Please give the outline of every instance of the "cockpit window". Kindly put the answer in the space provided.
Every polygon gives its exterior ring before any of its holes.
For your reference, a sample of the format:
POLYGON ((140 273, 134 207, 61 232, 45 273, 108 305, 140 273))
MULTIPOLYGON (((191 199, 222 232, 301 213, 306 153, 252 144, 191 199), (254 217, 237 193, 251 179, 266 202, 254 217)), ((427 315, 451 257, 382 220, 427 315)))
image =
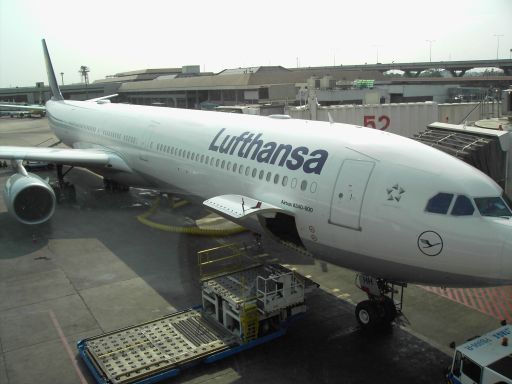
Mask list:
POLYGON ((457 216, 469 216, 473 215, 475 209, 469 198, 463 195, 459 195, 456 200, 452 209, 451 214, 457 216))
POLYGON ((453 194, 445 193, 439 193, 433 197, 428 201, 426 209, 427 212, 442 214, 446 214, 447 213, 453 198, 453 194))
POLYGON ((475 203, 479 211, 482 216, 503 217, 508 217, 512 216, 512 213, 509 208, 501 197, 485 197, 483 198, 474 198, 475 203))

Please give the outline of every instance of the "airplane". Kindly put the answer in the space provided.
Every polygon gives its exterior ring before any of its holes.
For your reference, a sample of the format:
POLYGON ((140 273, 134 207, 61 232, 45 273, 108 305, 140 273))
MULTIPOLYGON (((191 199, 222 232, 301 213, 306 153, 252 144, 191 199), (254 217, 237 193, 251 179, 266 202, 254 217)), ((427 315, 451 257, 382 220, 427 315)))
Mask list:
POLYGON ((62 182, 62 165, 85 167, 102 176, 110 183, 150 188, 165 192, 178 192, 236 223, 317 258, 359 272, 358 285, 369 297, 356 306, 356 319, 364 329, 392 323, 400 314, 402 305, 393 298, 396 287, 404 288, 409 283, 448 287, 480 287, 512 284, 512 214, 510 202, 499 186, 485 174, 452 156, 413 140, 386 132, 347 124, 248 115, 111 103, 107 97, 84 101, 65 101, 58 86, 46 43, 43 39, 43 51, 53 98, 46 103, 48 121, 55 134, 68 148, 55 148, 0 146, 0 159, 9 159, 16 172, 5 182, 4 197, 9 213, 24 224, 39 224, 50 219, 56 207, 55 193, 45 180, 25 170, 23 160, 51 162, 57 164, 58 176, 62 182))
POLYGON ((12 104, 6 103, 8 104, 0 104, 0 112, 4 115, 8 115, 11 117, 17 116, 22 118, 27 117, 36 116, 40 117, 44 117, 46 113, 46 107, 43 105, 31 104, 33 105, 12 104))

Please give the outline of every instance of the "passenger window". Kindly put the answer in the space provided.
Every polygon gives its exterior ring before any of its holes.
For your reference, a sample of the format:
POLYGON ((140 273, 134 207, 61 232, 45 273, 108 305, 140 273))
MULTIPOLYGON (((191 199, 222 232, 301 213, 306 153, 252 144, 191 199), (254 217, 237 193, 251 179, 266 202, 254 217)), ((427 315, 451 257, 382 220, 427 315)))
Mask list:
POLYGON ((257 173, 257 169, 255 168, 253 168, 252 173, 252 177, 255 178, 257 173))
POLYGON ((264 175, 264 171, 262 169, 259 174, 259 179, 262 180, 264 175))
POLYGON ((304 179, 301 183, 300 189, 303 191, 305 191, 307 187, 307 181, 305 180, 304 179))
POLYGON ((457 216, 469 216, 473 215, 474 211, 474 208, 469 198, 463 195, 459 195, 456 200, 452 209, 451 214, 457 216))
POLYGON ((228 161, 227 166, 227 170, 230 171, 231 169, 231 162, 228 161))
POLYGON ((285 187, 286 187, 286 186, 288 182, 288 177, 286 176, 284 176, 282 180, 282 186, 285 187))
POLYGON ((428 202, 426 209, 427 212, 435 213, 440 214, 446 214, 450 206, 451 202, 453 198, 453 194, 443 193, 439 193, 431 198, 428 202))
POLYGON ((279 182, 279 174, 275 174, 274 179, 274 184, 278 184, 279 182))
POLYGON ((268 172, 266 176, 266 181, 269 182, 271 178, 271 172, 268 172))
POLYGON ((233 172, 236 172, 237 170, 237 163, 234 163, 233 166, 233 172))
POLYGON ((225 160, 222 160, 221 167, 221 169, 224 169, 225 165, 225 160))

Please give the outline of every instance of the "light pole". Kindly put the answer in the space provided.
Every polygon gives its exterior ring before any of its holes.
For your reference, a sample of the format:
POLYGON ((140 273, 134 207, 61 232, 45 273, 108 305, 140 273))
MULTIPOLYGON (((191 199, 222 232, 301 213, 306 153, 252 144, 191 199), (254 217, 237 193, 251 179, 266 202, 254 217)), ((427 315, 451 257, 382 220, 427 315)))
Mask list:
POLYGON ((431 58, 432 44, 432 43, 436 41, 434 40, 427 40, 425 41, 429 43, 429 61, 432 62, 431 58))
POLYGON ((497 39, 497 54, 496 59, 499 60, 499 41, 500 37, 502 37, 505 35, 501 34, 494 34, 494 37, 498 38, 497 39))
POLYGON ((379 49, 380 45, 373 44, 375 45, 372 46, 376 48, 376 62, 378 65, 379 61, 379 49))

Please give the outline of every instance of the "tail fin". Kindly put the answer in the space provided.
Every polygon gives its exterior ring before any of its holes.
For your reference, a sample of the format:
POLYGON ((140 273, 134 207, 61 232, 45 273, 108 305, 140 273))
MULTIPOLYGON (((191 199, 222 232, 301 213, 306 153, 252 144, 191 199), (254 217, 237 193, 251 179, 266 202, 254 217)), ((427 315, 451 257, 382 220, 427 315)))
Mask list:
POLYGON ((64 99, 62 95, 56 79, 55 74, 46 44, 45 39, 42 39, 42 43, 45 60, 48 79, 52 94, 54 100, 62 100, 64 99))

